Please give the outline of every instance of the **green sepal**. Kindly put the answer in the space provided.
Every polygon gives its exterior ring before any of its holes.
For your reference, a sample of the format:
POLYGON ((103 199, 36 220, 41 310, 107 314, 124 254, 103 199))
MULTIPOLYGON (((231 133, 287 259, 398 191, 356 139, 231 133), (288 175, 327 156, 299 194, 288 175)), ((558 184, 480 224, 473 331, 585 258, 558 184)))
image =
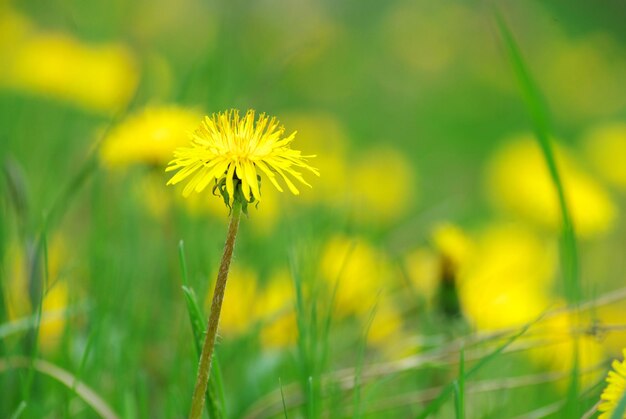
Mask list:
MULTIPOLYGON (((241 203, 242 211, 248 217, 248 205, 256 202, 256 207, 258 208, 259 201, 251 194, 249 200, 246 199, 242 191, 242 181, 237 177, 235 175, 233 179, 234 183, 234 193, 233 202, 237 201, 241 203)), ((221 196, 229 211, 232 211, 232 207, 230 203, 230 197, 226 187, 226 177, 219 178, 221 179, 216 179, 212 191, 213 195, 217 196, 221 196)), ((261 178, 257 174, 257 179, 260 192, 261 189, 261 178)))

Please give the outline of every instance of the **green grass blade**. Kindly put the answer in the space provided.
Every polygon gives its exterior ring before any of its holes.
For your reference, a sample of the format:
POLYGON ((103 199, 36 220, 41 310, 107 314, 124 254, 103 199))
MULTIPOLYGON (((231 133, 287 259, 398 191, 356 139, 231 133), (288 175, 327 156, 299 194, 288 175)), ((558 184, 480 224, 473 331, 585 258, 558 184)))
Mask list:
MULTIPOLYGON (((540 317, 527 324, 517 333, 508 339, 491 353, 485 357, 481 359, 463 375, 463 380, 466 380, 472 376, 500 354, 510 345, 523 335, 534 324, 542 318, 540 317)), ((417 417, 423 419, 436 412, 454 391, 454 383, 449 383, 441 392, 436 399, 429 404, 417 417)))
POLYGON ((455 407, 455 417, 456 419, 460 419, 462 417, 461 398, 461 392, 458 379, 452 382, 453 391, 455 407))
MULTIPOLYGON (((562 227, 560 247, 565 292, 569 305, 576 308, 579 304, 581 297, 581 290, 577 243, 572 217, 567 202, 563 185, 550 139, 551 135, 548 110, 542 97, 539 89, 533 80, 521 54, 520 50, 512 34, 501 15, 496 11, 495 15, 501 34, 506 46, 509 58, 515 72, 531 118, 536 136, 542 151, 554 186, 557 193, 562 220, 562 227)), ((579 389, 578 377, 579 373, 578 342, 575 343, 568 396, 564 414, 569 417, 579 417, 578 395, 579 389)))
POLYGON ((23 399, 19 404, 10 418, 13 419, 18 419, 21 417, 25 410, 27 406, 27 404, 23 399))
POLYGON ((316 334, 312 329, 317 327, 312 318, 306 315, 316 316, 316 308, 311 307, 311 310, 307 310, 304 296, 303 283, 297 265, 296 255, 291 251, 289 254, 290 268, 294 284, 296 300, 296 320, 298 333, 297 338, 298 359, 300 363, 300 379, 301 387, 306 398, 303 408, 303 413, 310 418, 314 418, 318 416, 317 411, 316 397, 319 387, 318 383, 313 376, 317 377, 316 372, 316 363, 315 350, 318 344, 311 338, 316 334))
MULTIPOLYGON (((39 320, 37 314, 35 314, 30 316, 19 318, 0 324, 0 340, 5 339, 9 336, 36 328, 39 320)), ((69 306, 65 309, 50 311, 48 311, 42 315, 42 320, 55 319, 61 318, 68 319, 73 316, 88 311, 89 304, 80 304, 75 306, 69 306)))
POLYGON ((316 412, 316 400, 314 386, 313 377, 309 376, 307 381, 308 395, 308 415, 309 419, 313 419, 313 418, 317 417, 316 412))
MULTIPOLYGON (((215 352, 212 361, 211 377, 209 386, 206 397, 207 399, 206 408, 210 418, 221 418, 225 416, 224 407, 224 398, 223 381, 218 358, 215 352)), ((198 359, 201 354, 205 331, 205 318, 194 291, 189 285, 183 285, 182 289, 191 326, 198 359)), ((187 266, 184 251, 184 244, 182 240, 179 243, 179 259, 181 267, 183 284, 189 284, 187 266)))
POLYGON ((286 404, 284 394, 282 383, 281 379, 279 377, 279 385, 281 397, 282 404, 284 417, 286 419, 288 419, 288 416, 286 404))
POLYGON ((532 120, 534 131, 544 156, 550 175, 558 196, 559 206, 562 218, 562 245, 561 250, 563 262, 565 289, 570 304, 577 304, 580 299, 580 290, 577 245, 574 227, 570 210, 568 206, 562 181, 551 142, 551 132, 547 107, 537 86, 534 82, 523 59, 520 50, 503 18, 496 12, 496 17, 501 35, 506 45, 509 58, 514 70, 532 120))
POLYGON ((25 402, 29 400, 33 384, 35 370, 33 364, 39 353, 39 334, 43 312, 43 302, 49 281, 48 272, 49 274, 48 263, 48 250, 46 230, 43 230, 37 243, 36 251, 30 264, 30 270, 29 275, 33 298, 36 298, 36 313, 34 326, 27 338, 30 342, 30 364, 26 376, 23 393, 25 402), (43 259, 43 273, 40 272, 39 263, 40 258, 43 259))
POLYGON ((359 418, 361 415, 360 411, 361 403, 361 384, 360 382, 363 364, 364 364, 365 352, 367 345, 367 339, 376 314, 378 303, 378 298, 377 301, 371 309, 365 329, 362 341, 358 349, 358 355, 355 368, 354 383, 353 413, 353 418, 359 418))
POLYGON ((454 382, 455 402, 455 410, 457 419, 465 419, 465 370, 464 349, 462 347, 460 352, 459 369, 459 378, 454 382))
POLYGON ((196 294, 192 288, 183 285, 182 289, 184 296, 190 322, 192 329, 197 355, 199 356, 202 350, 203 336, 205 330, 203 314, 197 302, 196 294))

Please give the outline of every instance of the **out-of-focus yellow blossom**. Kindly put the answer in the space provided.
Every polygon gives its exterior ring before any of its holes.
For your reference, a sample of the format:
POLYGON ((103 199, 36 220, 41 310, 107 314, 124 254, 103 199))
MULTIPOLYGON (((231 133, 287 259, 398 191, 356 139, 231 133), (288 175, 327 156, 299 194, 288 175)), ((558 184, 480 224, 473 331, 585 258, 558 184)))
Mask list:
POLYGON ((318 113, 295 113, 286 116, 285 121, 291 126, 298 127, 298 139, 301 149, 307 152, 311 150, 324 150, 324 153, 320 153, 316 158, 315 162, 316 166, 323 175, 316 181, 315 188, 303 190, 299 200, 305 203, 314 203, 321 202, 335 206, 346 202, 346 191, 348 187, 349 175, 349 170, 346 164, 346 155, 349 141, 346 132, 338 120, 330 115, 318 113))
POLYGON ((597 338, 601 343, 606 352, 614 355, 620 353, 621 349, 626 347, 626 330, 620 327, 624 325, 624 319, 626 319, 626 308, 622 300, 616 303, 593 308, 585 314, 589 324, 597 323, 597 338), (616 325, 619 328, 615 329, 616 325))
MULTIPOLYGON (((62 311, 68 308, 69 298, 67 280, 62 271, 66 266, 68 254, 63 240, 57 237, 52 240, 48 249, 48 288, 44 290, 42 305, 42 316, 39 331, 39 344, 44 351, 51 351, 57 346, 64 331, 66 323, 66 318, 62 311)), ((29 296, 29 288, 28 279, 30 275, 28 269, 29 259, 22 248, 16 245, 8 247, 6 260, 9 264, 7 270, 6 300, 9 318, 11 320, 33 315, 35 310, 29 296)))
MULTIPOLYGON (((479 330, 492 331, 520 327, 539 318, 541 314, 556 307, 552 292, 554 276, 558 265, 558 254, 556 244, 551 240, 545 240, 527 227, 508 223, 497 223, 474 235, 467 236, 458 228, 450 226, 435 229, 434 240, 439 253, 453 261, 456 248, 461 248, 457 273, 459 296, 465 317, 479 330), (447 239, 435 238, 447 229, 447 239)), ((531 348, 527 353, 532 361, 552 370, 566 372, 571 368, 575 328, 571 316, 564 314, 550 317, 532 326, 520 342, 529 344, 531 348)), ((590 370, 603 360, 602 343, 593 336, 582 334, 579 339, 579 364, 582 370, 590 370)), ((428 278, 432 275, 441 275, 441 259, 427 249, 421 249, 409 255, 425 254, 422 259, 408 260, 418 266, 412 270, 406 269, 414 282, 413 272, 422 273, 418 278, 428 278)), ((593 372, 583 374, 583 383, 591 383, 595 377, 593 372)), ((565 379, 558 386, 567 385, 565 379)))
MULTIPOLYGON (((601 394, 601 401, 597 411, 602 412, 598 418, 599 419, 608 419, 612 418, 614 413, 623 397, 626 395, 626 349, 624 349, 622 353, 622 363, 615 359, 612 364, 612 371, 609 371, 606 381, 608 385, 601 394)), ((626 414, 622 417, 626 418, 626 414)))
POLYGON ((323 249, 321 259, 321 273, 331 291, 337 286, 335 306, 337 312, 341 315, 357 314, 362 315, 369 312, 376 302, 380 292, 391 288, 395 279, 395 272, 385 254, 364 240, 359 238, 352 239, 344 236, 335 236, 328 241, 323 249))
POLYGON ((160 106, 156 107, 148 107, 129 117, 111 130, 111 131, 103 141, 100 150, 100 156, 105 165, 109 167, 123 167, 134 164, 145 164, 162 166, 168 162, 176 148, 188 144, 188 133, 194 129, 202 118, 202 114, 192 109, 188 109, 175 106, 160 106))
MULTIPOLYGON (((229 275, 229 284, 225 293, 220 320, 220 333, 229 336, 237 336, 252 331, 256 325, 260 325, 260 339, 263 346, 269 348, 279 348, 292 344, 295 340, 297 333, 296 319, 294 306, 295 302, 293 287, 289 273, 282 270, 272 276, 269 283, 264 287, 259 286, 259 278, 254 270, 232 266, 229 275)), ((210 292, 204 304, 209 306, 212 296, 210 292)))
MULTIPOLYGON (((246 268, 242 268, 232 265, 229 274, 229 283, 225 292, 220 319, 220 324, 219 329, 221 334, 226 335, 238 335, 244 333, 256 319, 256 311, 258 295, 257 294, 258 277, 255 271, 246 268)), ((206 306, 210 306, 213 293, 209 293, 205 302, 206 306)))
POLYGON ((404 267, 413 287, 417 293, 419 298, 427 303, 431 303, 438 289, 441 270, 441 255, 429 248, 423 247, 410 251, 404 258, 404 267))
POLYGON ((67 101, 93 111, 109 113, 122 109, 132 97, 138 84, 138 67, 134 57, 128 48, 120 44, 88 45, 66 34, 48 33, 34 31, 23 37, 2 54, 8 59, 0 69, 0 83, 6 87, 67 101))
POLYGON ((394 303, 390 292, 394 287, 396 278, 398 274, 385 254, 363 239, 343 236, 335 236, 328 241, 323 249, 321 259, 321 274, 326 282, 329 293, 336 292, 334 301, 335 313, 341 317, 352 315, 356 315, 364 328, 372 310, 376 306, 375 316, 372 321, 366 340, 384 353, 392 357, 399 354, 402 326, 402 317, 394 303))
POLYGON ((453 264, 453 268, 457 276, 460 269, 466 266, 472 256, 474 244, 468 235, 458 227, 449 223, 443 223, 438 225, 433 229, 431 237, 433 248, 421 247, 408 252, 404 258, 404 265, 407 274, 419 296, 429 304, 439 289, 442 273, 443 265, 446 261, 453 264))
MULTIPOLYGON (((605 359, 602 343, 593 336, 585 335, 580 329, 583 323, 577 326, 575 316, 568 313, 562 313, 540 321, 537 325, 531 327, 527 333, 529 340, 536 346, 529 353, 530 358, 544 368, 565 373, 569 372, 573 366, 575 344, 578 344, 578 364, 581 374, 583 386, 593 385, 598 380, 600 372, 597 368, 605 359), (578 334, 578 342, 576 342, 576 334, 578 334)), ((569 379, 564 379, 557 382, 560 389, 566 390, 569 379)))
POLYGON ((377 347, 388 355, 392 356, 398 353, 398 349, 400 349, 399 342, 401 342, 403 321, 401 314, 390 300, 391 296, 383 295, 381 300, 376 309, 375 315, 372 321, 367 338, 368 343, 377 347))
POLYGON ((417 195, 415 174, 410 164, 402 154, 390 148, 374 149, 367 152, 351 171, 351 190, 354 206, 354 212, 357 219, 368 221, 394 221, 404 215, 417 195))
POLYGON ((294 286, 291 277, 287 270, 281 270, 272 277, 269 283, 260 294, 257 312, 257 318, 263 319, 260 337, 262 345, 270 348, 283 347, 294 343, 297 335, 297 324, 296 320, 294 286))
POLYGON ((584 147, 587 155, 597 171, 608 181, 620 188, 626 189, 626 122, 618 122, 610 124, 599 126, 588 132, 584 140, 584 147))
MULTIPOLYGON (((547 168, 546 163, 537 143, 529 134, 510 139, 492 158, 487 169, 487 183, 489 197, 496 206, 544 226, 558 230, 562 222, 557 194, 547 168)), ((575 161, 560 147, 556 147, 556 159, 565 191, 567 203, 572 215, 577 234, 585 238, 605 232, 613 226, 616 215, 616 209, 608 194, 599 184, 577 167, 575 161)))
POLYGON ((59 344, 65 328, 66 322, 63 311, 67 309, 69 301, 69 292, 68 285, 66 280, 59 280, 51 285, 46 292, 42 304, 42 312, 45 316, 42 321, 40 328, 40 334, 41 344, 44 350, 51 350, 59 344))
POLYGON ((474 251, 470 261, 459 272, 459 293, 462 309, 466 316, 479 330, 493 330, 523 324, 534 319, 550 307, 552 279, 557 265, 557 253, 553 243, 545 242, 526 229, 515 225, 502 224, 492 226, 477 237, 474 251))
POLYGON ((470 238, 458 227, 452 224, 446 223, 435 227, 432 234, 432 239, 436 248, 440 253, 451 260, 457 268, 464 265, 470 257, 473 249, 473 245, 470 238))

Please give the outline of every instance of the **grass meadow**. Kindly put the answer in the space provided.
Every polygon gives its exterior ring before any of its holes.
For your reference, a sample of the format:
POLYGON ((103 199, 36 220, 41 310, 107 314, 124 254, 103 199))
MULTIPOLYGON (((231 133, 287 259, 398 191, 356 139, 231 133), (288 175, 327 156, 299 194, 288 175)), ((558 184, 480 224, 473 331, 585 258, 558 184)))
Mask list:
POLYGON ((203 338, 229 221, 229 210, 211 184, 203 191, 183 198, 184 184, 166 186, 173 174, 164 170, 205 116, 237 108, 243 116, 249 108, 278 118, 287 135, 297 132, 291 148, 302 151, 321 176, 306 172, 295 196, 284 182, 280 193, 264 173, 260 179, 262 201, 251 203, 241 221, 225 293, 204 418, 583 418, 626 417, 626 366, 621 363, 626 342, 626 223, 622 216, 626 196, 626 4, 621 1, 498 1, 160 0, 148 1, 2 0, 0 4, 0 418, 178 418, 189 414, 203 338), (612 368, 613 386, 602 395, 612 368))

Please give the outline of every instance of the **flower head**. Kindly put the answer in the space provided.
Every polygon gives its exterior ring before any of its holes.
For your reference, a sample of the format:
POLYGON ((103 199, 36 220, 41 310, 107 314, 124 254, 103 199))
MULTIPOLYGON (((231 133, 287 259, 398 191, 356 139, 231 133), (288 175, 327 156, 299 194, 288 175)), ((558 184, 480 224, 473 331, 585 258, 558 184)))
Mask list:
POLYGON ((174 153, 174 157, 165 171, 178 171, 167 183, 176 184, 185 179, 190 178, 182 193, 186 198, 193 192, 202 192, 211 182, 216 181, 213 190, 219 190, 228 206, 233 204, 234 199, 242 194, 243 204, 261 200, 260 184, 261 172, 265 175, 279 191, 283 190, 276 178, 281 178, 293 194, 300 194, 290 177, 306 185, 310 186, 295 168, 303 168, 319 176, 319 171, 306 163, 306 158, 315 156, 302 156, 301 152, 290 148, 296 132, 284 137, 284 129, 275 118, 261 114, 255 122, 255 110, 250 110, 241 118, 237 110, 229 110, 205 118, 200 127, 190 134, 192 142, 191 146, 178 148, 174 153))
POLYGON ((620 401, 626 393, 626 348, 623 351, 624 360, 620 362, 616 360, 612 363, 613 371, 609 372, 606 380, 608 384, 601 395, 601 403, 598 408, 601 413, 598 419, 608 419, 612 416, 620 401))

